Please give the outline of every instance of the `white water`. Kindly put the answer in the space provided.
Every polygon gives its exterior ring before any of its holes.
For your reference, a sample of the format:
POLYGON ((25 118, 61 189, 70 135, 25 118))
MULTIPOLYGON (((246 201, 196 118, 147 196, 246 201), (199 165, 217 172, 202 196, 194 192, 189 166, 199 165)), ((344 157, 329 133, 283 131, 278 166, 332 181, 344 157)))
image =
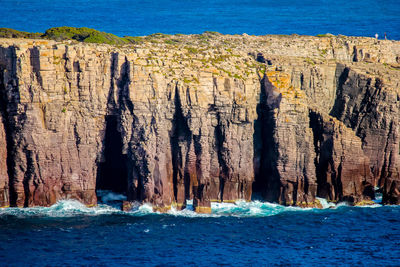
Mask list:
MULTIPOLYGON (((0 217, 10 215, 18 217, 59 217, 88 216, 122 214, 132 216, 140 216, 162 214, 158 212, 154 212, 151 204, 139 204, 128 212, 124 212, 115 206, 108 204, 99 204, 98 206, 90 208, 75 200, 62 200, 50 207, 13 208, 0 209, 0 217)), ((192 201, 188 201, 187 208, 179 211, 173 208, 165 214, 173 216, 194 217, 222 217, 226 216, 243 217, 262 217, 271 216, 286 212, 297 212, 301 213, 308 212, 320 212, 322 209, 310 208, 287 207, 276 204, 258 201, 247 202, 243 201, 238 201, 234 203, 212 203, 212 214, 198 214, 193 211, 192 201)), ((324 209, 335 209, 347 206, 344 202, 337 205, 330 203, 323 199, 319 199, 324 209)), ((123 199, 125 199, 125 196, 116 194, 112 195, 105 193, 103 196, 103 200, 113 201, 123 199)), ((368 207, 380 207, 381 205, 376 204, 368 207)))
POLYGON ((97 190, 97 196, 102 199, 100 200, 105 203, 106 203, 114 201, 119 201, 126 200, 126 196, 122 194, 120 194, 107 190, 97 190))
MULTIPOLYGON (((87 216, 106 215, 121 214, 133 216, 140 216, 162 214, 153 211, 153 207, 149 204, 143 204, 137 203, 130 212, 125 212, 120 210, 120 205, 122 200, 126 200, 126 196, 109 191, 104 190, 97 192, 102 203, 95 207, 88 207, 76 200, 62 200, 50 207, 13 208, 0 209, 0 217, 10 215, 20 217, 70 217, 83 215, 87 216)), ((174 208, 165 213, 172 216, 195 217, 221 217, 225 216, 244 217, 262 217, 271 216, 285 212, 318 212, 322 209, 310 208, 288 207, 272 203, 257 201, 245 202, 247 201, 238 201, 234 203, 211 203, 212 214, 199 214, 193 211, 193 200, 187 200, 187 207, 183 210, 177 210, 174 208)), ((322 210, 327 209, 334 209, 347 206, 347 203, 340 203, 336 205, 328 202, 324 199, 318 198, 323 207, 322 210)), ((382 205, 376 204, 368 207, 379 207, 382 205)))
POLYGON ((321 198, 317 198, 321 204, 323 209, 332 208, 334 208, 336 205, 333 203, 329 202, 325 199, 321 198))

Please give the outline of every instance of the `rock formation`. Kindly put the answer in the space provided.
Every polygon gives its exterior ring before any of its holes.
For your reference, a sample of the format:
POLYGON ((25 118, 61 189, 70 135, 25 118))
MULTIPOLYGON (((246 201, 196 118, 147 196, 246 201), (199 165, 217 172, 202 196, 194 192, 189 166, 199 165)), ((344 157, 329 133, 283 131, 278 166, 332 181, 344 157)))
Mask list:
POLYGON ((232 202, 239 199, 250 200, 258 193, 265 200, 286 205, 318 206, 317 196, 333 201, 347 201, 354 204, 366 203, 374 198, 374 187, 382 189, 384 203, 400 204, 399 114, 400 102, 400 42, 351 37, 265 36, 233 36, 208 33, 201 35, 153 37, 135 45, 112 46, 103 44, 86 44, 73 41, 56 42, 48 40, 0 39, 0 206, 20 206, 51 205, 60 199, 75 198, 90 206, 97 203, 96 190, 106 189, 127 194, 127 200, 152 203, 156 210, 164 211, 172 207, 185 208, 187 199, 192 199, 197 212, 211 212, 210 203, 214 201, 232 202))

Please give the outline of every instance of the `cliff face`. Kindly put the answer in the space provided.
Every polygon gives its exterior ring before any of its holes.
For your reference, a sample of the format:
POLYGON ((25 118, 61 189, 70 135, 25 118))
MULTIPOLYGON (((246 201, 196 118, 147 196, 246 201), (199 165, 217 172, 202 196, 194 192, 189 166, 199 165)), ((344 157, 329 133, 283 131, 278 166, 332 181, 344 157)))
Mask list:
POLYGON ((347 201, 359 203, 373 199, 375 185, 382 189, 384 203, 398 204, 400 200, 399 94, 400 80, 400 43, 362 38, 336 37, 323 38, 290 36, 286 37, 272 36, 259 37, 214 35, 210 36, 177 36, 174 43, 155 40, 129 47, 35 40, 0 39, 0 90, 1 94, 0 153, 0 206, 19 206, 50 205, 60 199, 75 198, 89 205, 97 204, 96 190, 105 189, 126 193, 128 200, 152 203, 156 209, 164 211, 172 205, 183 209, 187 199, 193 199, 197 212, 209 212, 211 201, 250 200, 256 192, 267 200, 287 205, 318 206, 317 196, 333 201, 347 201))

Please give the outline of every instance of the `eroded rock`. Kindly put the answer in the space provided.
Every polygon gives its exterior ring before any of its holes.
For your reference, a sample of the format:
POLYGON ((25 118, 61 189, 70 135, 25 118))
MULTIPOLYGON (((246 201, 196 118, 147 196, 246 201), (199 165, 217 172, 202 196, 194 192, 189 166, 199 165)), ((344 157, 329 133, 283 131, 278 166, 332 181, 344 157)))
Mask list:
POLYGON ((114 189, 127 195, 128 201, 151 203, 156 210, 164 211, 173 206, 179 209, 186 207, 186 199, 192 199, 197 212, 211 212, 211 201, 233 202, 239 199, 251 200, 254 192, 259 193, 267 200, 287 205, 318 206, 317 196, 333 201, 365 202, 374 198, 374 186, 382 187, 384 203, 399 204, 399 72, 396 67, 400 44, 393 41, 379 41, 369 38, 266 36, 262 37, 218 35, 209 40, 213 45, 204 44, 192 36, 180 37, 181 43, 171 45, 161 42, 151 42, 133 46, 118 47, 66 42, 0 39, 0 82, 2 123, 0 129, 0 206, 19 206, 50 205, 61 199, 74 198, 88 205, 96 205, 96 189, 118 183, 114 189), (105 153, 116 146, 120 147, 115 151, 119 164, 113 163, 105 153), (113 146, 106 142, 106 136, 110 129, 112 138, 120 139, 113 146), (118 177, 113 177, 111 169, 117 166, 124 171, 114 171, 118 177), (107 118, 113 118, 113 124, 107 123, 107 118))

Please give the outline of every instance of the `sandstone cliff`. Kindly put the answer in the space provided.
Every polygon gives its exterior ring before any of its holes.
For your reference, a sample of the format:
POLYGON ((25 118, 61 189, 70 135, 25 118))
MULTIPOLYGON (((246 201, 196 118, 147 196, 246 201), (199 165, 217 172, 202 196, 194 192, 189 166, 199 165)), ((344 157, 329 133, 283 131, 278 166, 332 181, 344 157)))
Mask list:
POLYGON ((249 200, 258 193, 265 200, 287 205, 318 206, 317 196, 333 201, 347 201, 356 204, 374 199, 374 187, 381 188, 384 203, 396 204, 400 202, 399 112, 400 104, 400 43, 395 41, 379 41, 371 38, 286 36, 234 36, 209 34, 150 38, 136 45, 114 46, 63 41, 15 39, 0 39, 0 206, 20 206, 49 205, 60 199, 75 198, 90 206, 97 203, 96 190, 107 189, 125 193, 130 201, 150 202, 157 210, 165 210, 173 206, 184 208, 188 199, 192 199, 197 212, 209 212, 211 201, 249 200))

